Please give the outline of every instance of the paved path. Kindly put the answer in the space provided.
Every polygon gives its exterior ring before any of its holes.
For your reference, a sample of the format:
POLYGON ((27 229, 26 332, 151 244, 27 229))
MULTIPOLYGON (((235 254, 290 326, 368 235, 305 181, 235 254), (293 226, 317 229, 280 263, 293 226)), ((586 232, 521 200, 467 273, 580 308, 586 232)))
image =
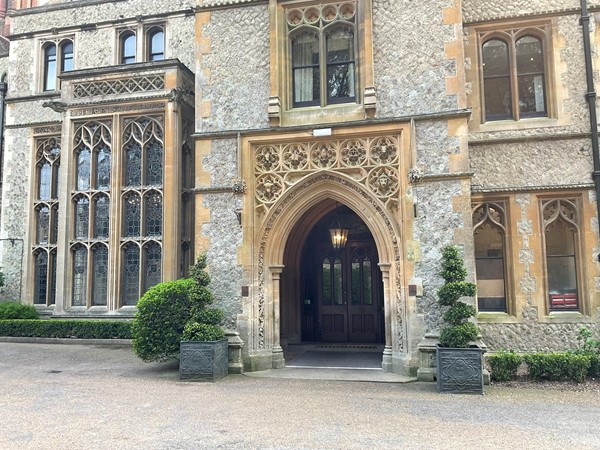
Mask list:
POLYGON ((600 449, 600 394, 488 387, 485 396, 437 395, 434 385, 417 383, 398 384, 261 378, 230 376, 216 384, 178 382, 174 364, 145 364, 138 361, 128 348, 102 348, 90 346, 0 343, 0 449, 194 449, 211 448, 234 449, 512 449, 600 449))

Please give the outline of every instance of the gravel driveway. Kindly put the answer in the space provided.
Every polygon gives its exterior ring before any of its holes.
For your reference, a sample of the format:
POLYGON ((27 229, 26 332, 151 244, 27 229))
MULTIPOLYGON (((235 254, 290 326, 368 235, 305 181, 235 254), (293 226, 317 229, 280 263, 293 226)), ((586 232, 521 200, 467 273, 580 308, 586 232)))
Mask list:
POLYGON ((416 383, 400 384, 253 378, 240 375, 230 376, 216 384, 178 382, 175 364, 145 364, 136 359, 129 348, 64 345, 0 343, 0 418, 0 449, 195 449, 212 448, 235 449, 501 449, 600 449, 600 392, 576 392, 491 386, 484 396, 438 395, 433 384, 416 383))

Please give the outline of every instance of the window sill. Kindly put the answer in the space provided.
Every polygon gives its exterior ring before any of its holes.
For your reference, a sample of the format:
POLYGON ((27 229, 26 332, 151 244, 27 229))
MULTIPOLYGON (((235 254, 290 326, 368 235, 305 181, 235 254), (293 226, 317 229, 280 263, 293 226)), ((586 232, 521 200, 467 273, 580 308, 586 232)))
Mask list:
POLYGON ((540 322, 549 323, 592 323, 592 318, 583 314, 579 311, 552 311, 545 316, 540 319, 540 322))
POLYGON ((336 123, 363 120, 367 117, 364 105, 353 103, 351 104, 337 104, 324 107, 317 106, 292 109, 281 113, 281 126, 287 126, 331 124, 336 123))
POLYGON ((518 121, 510 119, 504 120, 490 121, 483 123, 473 123, 470 132, 475 133, 481 133, 507 131, 524 130, 556 127, 565 125, 555 118, 545 117, 534 117, 532 118, 525 118, 518 121))
POLYGON ((482 323, 519 323, 520 321, 516 317, 511 315, 507 313, 499 312, 478 312, 477 317, 476 315, 477 322, 482 323))

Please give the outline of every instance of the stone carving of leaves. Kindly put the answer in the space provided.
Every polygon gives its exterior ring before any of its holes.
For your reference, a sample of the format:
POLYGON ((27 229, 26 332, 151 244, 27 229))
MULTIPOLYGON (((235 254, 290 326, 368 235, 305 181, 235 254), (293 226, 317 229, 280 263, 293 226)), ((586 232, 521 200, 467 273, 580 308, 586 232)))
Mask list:
POLYGON ((318 168, 327 168, 331 167, 335 164, 337 157, 335 149, 331 144, 327 143, 319 143, 314 146, 311 152, 311 160, 314 166, 318 168))
POLYGON ((274 203, 281 194, 284 186, 283 180, 278 175, 272 174, 265 174, 258 177, 256 183, 256 196, 259 201, 268 204, 274 203))
POLYGON ((377 139, 372 142, 371 153, 371 158, 374 163, 379 164, 390 164, 396 161, 398 154, 398 148, 395 142, 391 139, 386 137, 382 137, 377 139))
POLYGON ((396 193, 398 189, 398 174, 392 167, 380 167, 375 169, 374 169, 369 173, 368 180, 368 185, 375 195, 381 198, 386 198, 396 193))
POLYGON ((284 148, 283 153, 283 163, 286 169, 291 170, 298 170, 305 169, 307 165, 308 158, 307 151, 304 145, 296 144, 290 144, 284 148))
POLYGON ((280 159, 278 148, 274 146, 262 146, 257 149, 256 156, 256 167, 259 171, 266 172, 275 170, 279 167, 280 159))
POLYGON ((345 141, 342 145, 341 154, 344 165, 349 166, 360 166, 364 164, 367 158, 367 152, 363 141, 357 140, 351 140, 345 141))

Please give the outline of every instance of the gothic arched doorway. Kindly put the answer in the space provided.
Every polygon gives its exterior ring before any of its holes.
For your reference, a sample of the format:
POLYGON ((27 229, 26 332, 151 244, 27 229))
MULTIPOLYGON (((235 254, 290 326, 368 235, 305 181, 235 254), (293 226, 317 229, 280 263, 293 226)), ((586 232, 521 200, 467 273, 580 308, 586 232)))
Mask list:
POLYGON ((282 277, 281 328, 281 339, 290 343, 311 342, 359 343, 384 343, 385 337, 383 286, 377 250, 372 234, 363 220, 349 208, 327 199, 312 208, 297 222, 287 243, 284 258, 285 270, 282 277), (334 249, 329 230, 339 225, 349 231, 347 241, 343 248, 334 249))

